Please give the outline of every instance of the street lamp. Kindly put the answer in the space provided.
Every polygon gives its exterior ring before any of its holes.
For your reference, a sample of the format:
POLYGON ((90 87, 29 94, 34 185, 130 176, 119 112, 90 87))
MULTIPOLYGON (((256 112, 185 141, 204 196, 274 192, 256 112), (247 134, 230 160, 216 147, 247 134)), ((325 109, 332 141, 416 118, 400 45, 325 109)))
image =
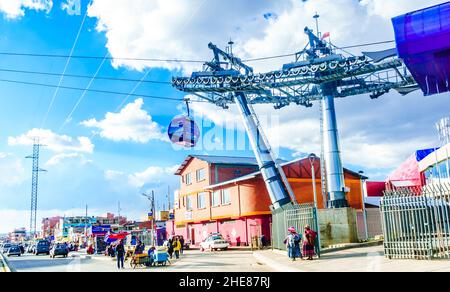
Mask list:
POLYGON ((317 160, 317 156, 314 154, 309 154, 308 158, 311 164, 312 185, 313 189, 314 199, 314 206, 316 214, 315 218, 315 222, 317 230, 318 238, 317 236, 319 247, 321 247, 320 232, 320 228, 318 218, 318 212, 317 193, 316 186, 315 167, 315 161, 317 160))
POLYGON ((365 205, 365 190, 364 186, 365 182, 365 179, 363 179, 364 171, 359 171, 360 177, 361 189, 362 203, 363 213, 363 217, 365 233, 365 239, 368 240, 369 238, 368 230, 367 215, 367 211, 365 205))

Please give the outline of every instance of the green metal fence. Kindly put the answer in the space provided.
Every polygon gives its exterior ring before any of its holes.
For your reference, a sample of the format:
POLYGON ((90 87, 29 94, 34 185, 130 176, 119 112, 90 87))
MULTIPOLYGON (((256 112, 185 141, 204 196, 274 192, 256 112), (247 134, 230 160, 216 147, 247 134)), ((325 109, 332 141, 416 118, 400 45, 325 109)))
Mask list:
MULTIPOLYGON (((272 211, 272 247, 275 249, 286 250, 286 246, 284 240, 287 235, 287 229, 292 226, 296 228, 298 232, 302 232, 307 224, 315 231, 319 230, 317 224, 317 211, 314 206, 314 204, 306 204, 298 205, 294 205, 290 205, 282 209, 272 211)), ((320 254, 320 249, 317 244, 316 248, 318 256, 320 254)))
POLYGON ((430 260, 438 258, 450 258, 450 185, 444 184, 426 186, 422 190, 416 189, 402 189, 386 191, 384 197, 381 202, 381 207, 384 237, 385 238, 384 247, 386 257, 392 259, 407 259, 430 260))

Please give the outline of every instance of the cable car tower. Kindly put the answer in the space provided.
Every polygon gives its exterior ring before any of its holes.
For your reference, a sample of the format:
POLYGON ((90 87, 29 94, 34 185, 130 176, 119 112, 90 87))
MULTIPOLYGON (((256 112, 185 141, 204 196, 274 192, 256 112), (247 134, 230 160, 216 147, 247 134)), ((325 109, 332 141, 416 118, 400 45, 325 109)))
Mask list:
POLYGON ((194 72, 191 77, 173 78, 172 85, 178 90, 191 94, 225 109, 231 104, 236 104, 244 121, 245 127, 275 210, 295 201, 282 169, 278 165, 252 106, 254 104, 273 104, 276 110, 293 104, 309 107, 316 101, 322 103, 324 157, 328 195, 328 208, 340 208, 348 206, 342 161, 338 135, 338 130, 334 99, 365 94, 369 94, 373 100, 394 89, 405 95, 420 88, 407 69, 403 61, 397 57, 397 49, 371 53, 364 53, 360 56, 340 53, 338 48, 320 38, 319 34, 307 27, 303 31, 308 37, 309 43, 305 49, 295 54, 295 61, 285 65, 278 71, 257 74, 240 59, 233 55, 232 50, 225 52, 210 42, 209 47, 213 52, 213 61, 205 63, 202 72, 194 72))

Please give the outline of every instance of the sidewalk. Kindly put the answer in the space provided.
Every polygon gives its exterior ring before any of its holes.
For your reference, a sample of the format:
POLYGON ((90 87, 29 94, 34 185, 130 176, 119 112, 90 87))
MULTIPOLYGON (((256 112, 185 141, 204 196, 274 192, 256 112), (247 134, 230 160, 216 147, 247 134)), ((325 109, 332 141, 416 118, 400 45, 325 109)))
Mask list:
POLYGON ((276 271, 281 272, 450 272, 450 260, 423 261, 405 260, 389 260, 385 258, 382 246, 365 247, 349 249, 325 253, 320 260, 308 261, 298 260, 294 262, 289 259, 285 252, 281 253, 270 250, 254 252, 254 257, 260 262, 267 265, 276 271))

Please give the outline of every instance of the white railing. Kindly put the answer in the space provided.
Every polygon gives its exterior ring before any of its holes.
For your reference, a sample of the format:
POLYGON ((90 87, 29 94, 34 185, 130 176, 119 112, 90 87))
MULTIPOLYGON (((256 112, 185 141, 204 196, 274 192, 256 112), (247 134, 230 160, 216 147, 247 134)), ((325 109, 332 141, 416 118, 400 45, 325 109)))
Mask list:
POLYGON ((1 253, 0 254, 0 272, 13 272, 13 270, 10 266, 8 261, 5 256, 1 253))

